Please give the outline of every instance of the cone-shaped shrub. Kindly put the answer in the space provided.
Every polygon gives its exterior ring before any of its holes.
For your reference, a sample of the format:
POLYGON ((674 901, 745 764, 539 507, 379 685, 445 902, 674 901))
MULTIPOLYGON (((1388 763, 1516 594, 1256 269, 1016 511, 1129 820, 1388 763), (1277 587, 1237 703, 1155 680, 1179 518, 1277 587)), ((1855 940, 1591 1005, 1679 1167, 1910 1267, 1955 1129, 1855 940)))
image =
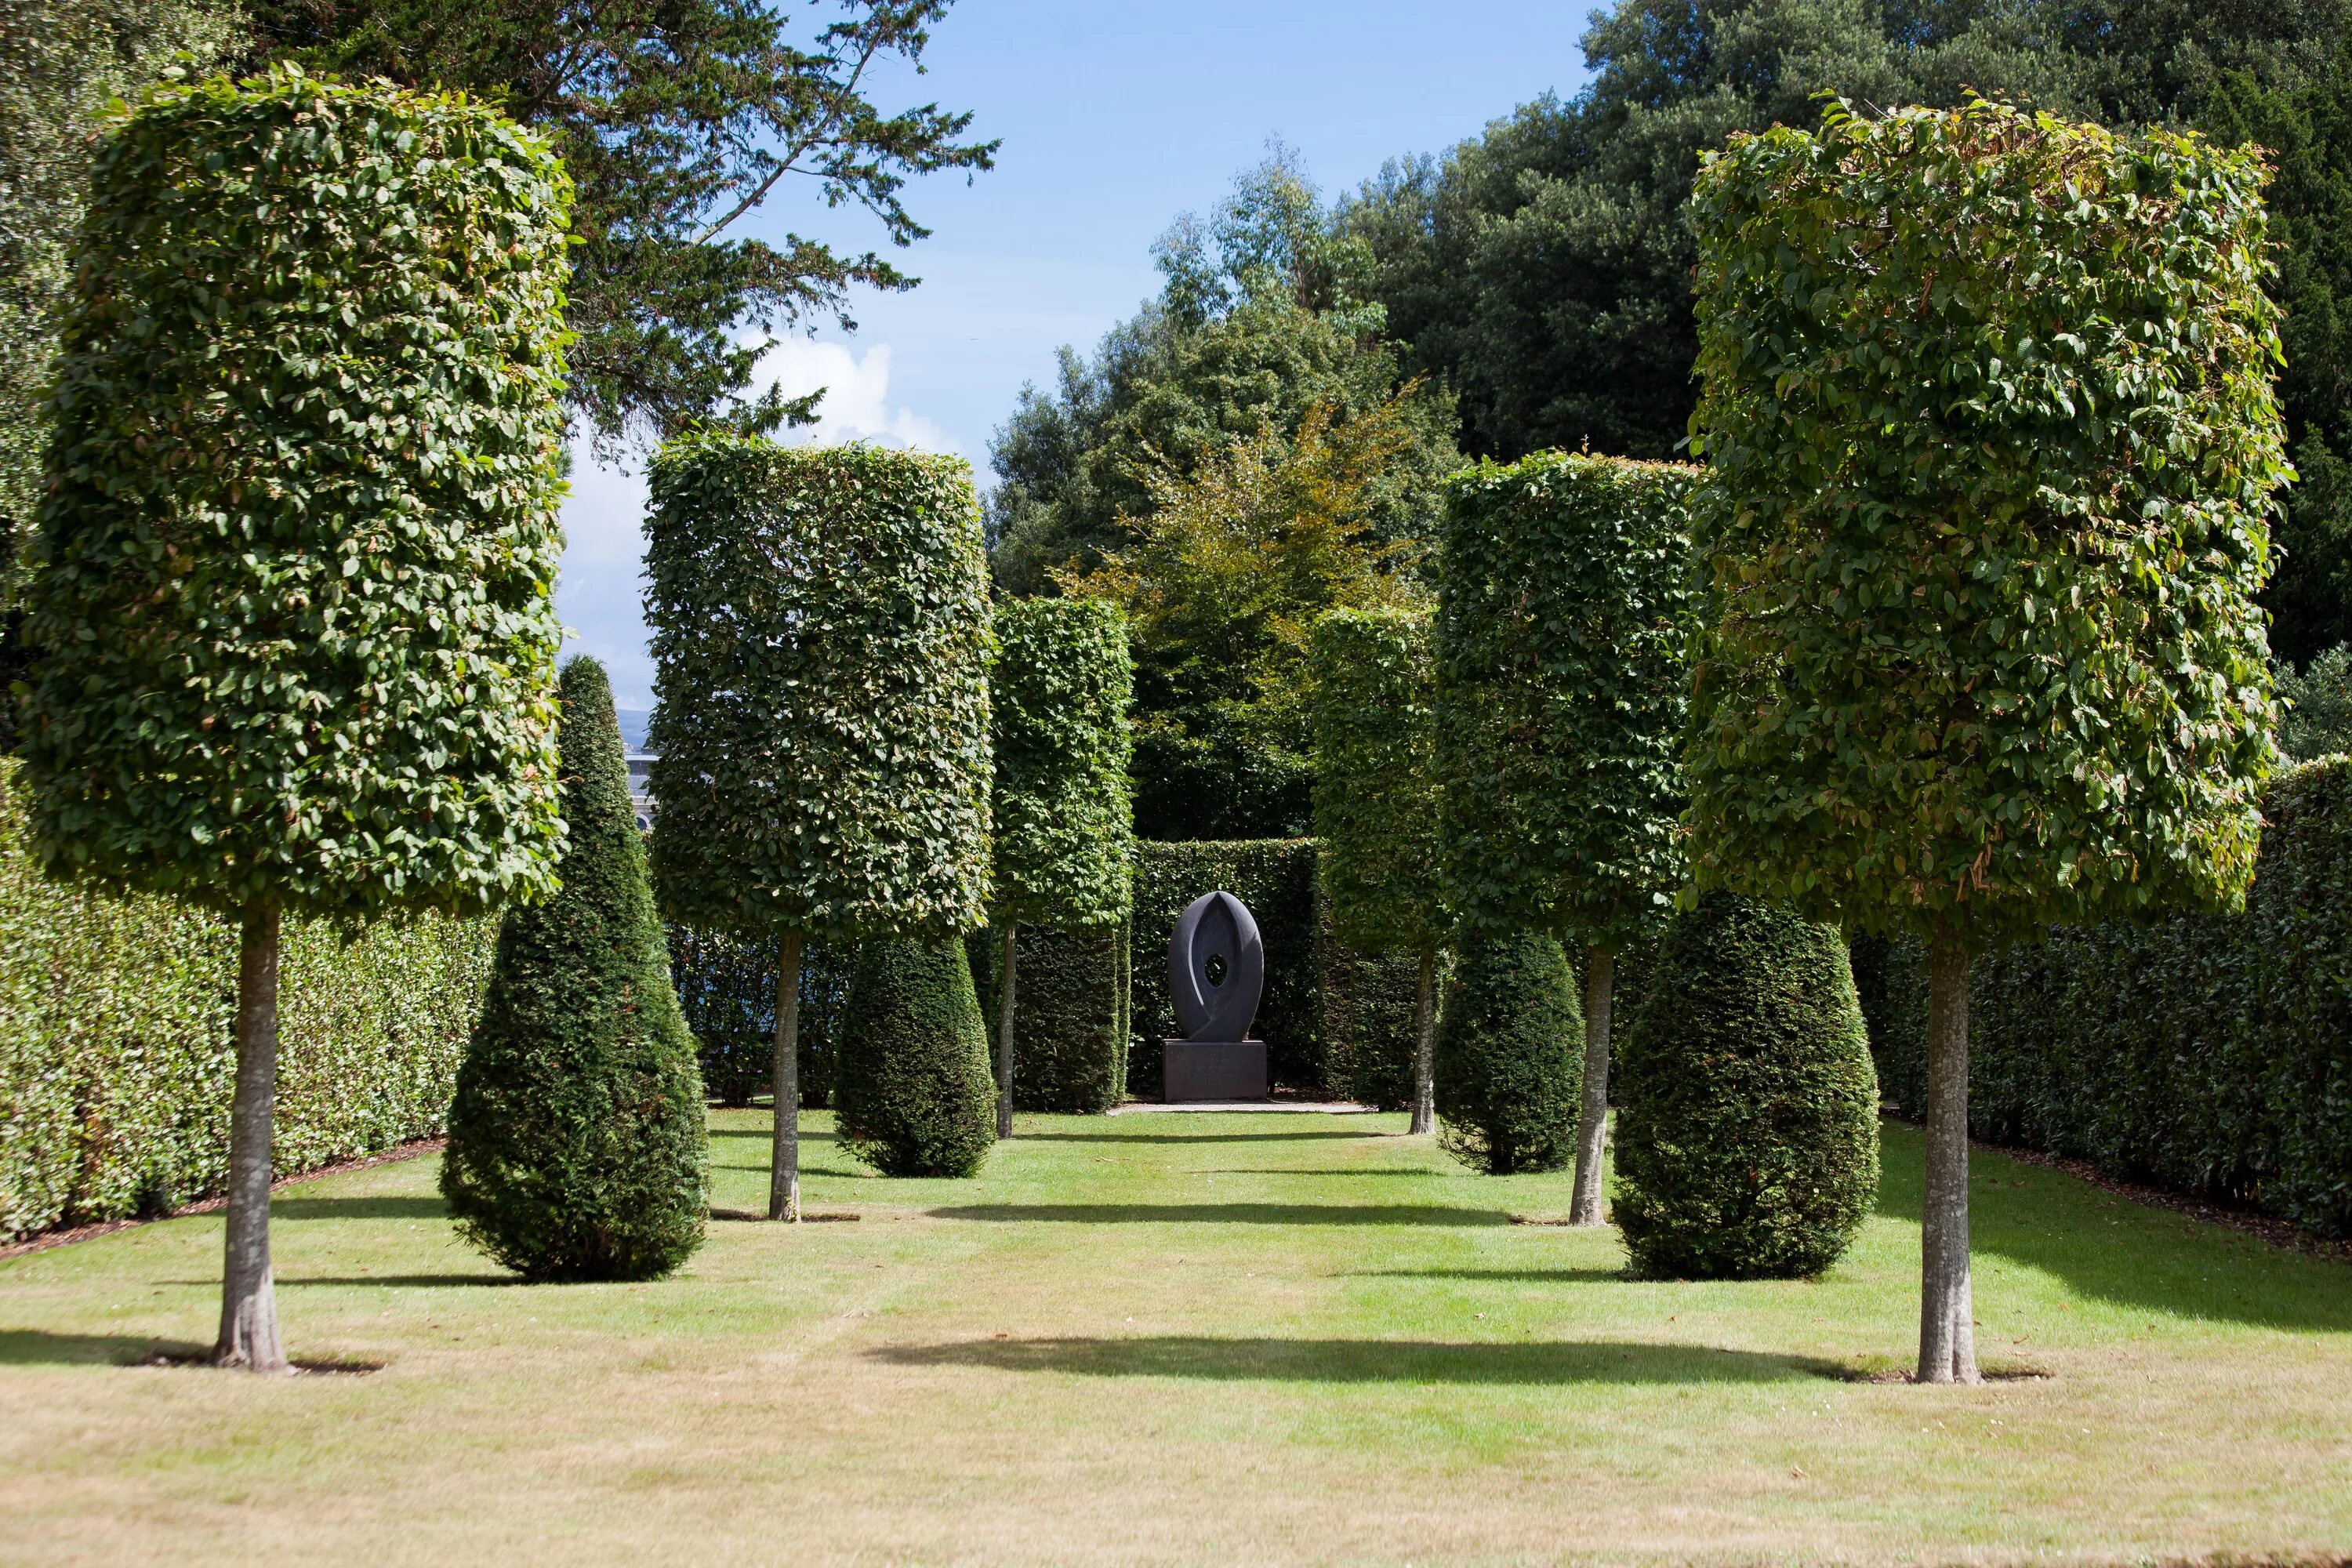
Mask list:
POLYGON ((1818 1274, 1842 1255, 1872 1206, 1879 1174, 1876 1086, 1844 943, 1835 928, 1803 920, 1783 907, 1712 892, 1675 923, 1659 958, 1648 997, 1620 1052, 1614 1214, 1640 1273, 1685 1278, 1801 1277, 1818 1274))
POLYGON ((570 830, 552 900, 509 912, 502 926, 483 1013, 460 1066, 441 1184, 462 1234, 500 1263, 536 1281, 655 1278, 674 1268, 701 1243, 706 1212, 707 1144, 703 1090, 695 1047, 673 990, 667 948, 647 881, 646 850, 635 821, 611 690, 601 665, 579 657, 561 675, 562 810, 570 830))
POLYGON ((901 938, 864 942, 849 991, 834 1090, 841 1142, 850 1153, 888 1176, 964 1177, 974 1173, 995 1140, 994 1088, 983 1025, 966 953, 961 942, 901 938))
POLYGON ((1573 972, 1558 940, 1549 934, 1532 931, 1467 939, 1454 966, 1435 1043, 1435 1092, 1442 1146, 1466 1164, 1493 1175, 1561 1170, 1573 1160, 1581 1095, 1583 1026, 1573 972))

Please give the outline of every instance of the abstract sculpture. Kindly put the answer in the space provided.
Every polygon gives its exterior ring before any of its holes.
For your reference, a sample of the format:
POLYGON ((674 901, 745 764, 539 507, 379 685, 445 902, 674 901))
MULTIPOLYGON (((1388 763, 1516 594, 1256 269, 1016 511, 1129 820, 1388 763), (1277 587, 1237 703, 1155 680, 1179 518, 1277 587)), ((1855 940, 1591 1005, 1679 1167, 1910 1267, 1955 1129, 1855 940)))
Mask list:
POLYGON ((1265 954, 1255 921, 1235 896, 1219 889, 1194 900, 1179 919, 1171 940, 1168 973, 1177 1025, 1183 1037, 1163 1040, 1163 1097, 1168 1102, 1265 1099, 1269 1093, 1265 1043, 1247 1037, 1264 986, 1265 954))

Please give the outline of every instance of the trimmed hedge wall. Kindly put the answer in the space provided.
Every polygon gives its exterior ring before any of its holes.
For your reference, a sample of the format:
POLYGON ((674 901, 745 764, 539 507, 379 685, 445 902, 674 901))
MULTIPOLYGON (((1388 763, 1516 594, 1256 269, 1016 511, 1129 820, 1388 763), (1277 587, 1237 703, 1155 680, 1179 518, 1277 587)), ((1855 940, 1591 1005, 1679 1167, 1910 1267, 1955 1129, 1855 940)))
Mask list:
MULTIPOLYGON (((0 1238, 74 1224, 160 1213, 220 1191, 226 1171, 238 935, 235 923, 158 896, 110 897, 65 888, 40 876, 25 853, 23 809, 10 763, 0 771, 0 1238)), ((282 958, 275 1172, 283 1176, 441 1131, 458 1058, 475 1021, 494 945, 497 920, 430 917, 376 924, 347 945, 332 924, 289 918, 282 958)))
MULTIPOLYGON (((688 927, 673 923, 667 928, 673 979, 688 1027, 698 1043, 702 1074, 709 1093, 728 1107, 743 1108, 772 1089, 779 942, 774 933, 688 927)), ((797 1058, 801 1103, 804 1108, 822 1109, 829 1105, 835 1052, 850 973, 856 961, 855 945, 808 942, 803 951, 797 1058)))
MULTIPOLYGON (((2261 855, 2244 913, 2054 930, 2043 940, 1979 956, 1971 976, 1970 1124, 1977 1137, 2084 1159, 2126 1179, 2246 1205, 2330 1237, 2352 1236, 2352 760, 2334 758, 2293 770, 2267 790, 2261 855)), ((1884 1099, 1914 1119, 1924 1113, 1926 984, 1923 950, 1899 942, 1855 943, 1855 965, 1884 1099)))
MULTIPOLYGON (((1326 921, 1321 952, 1322 1042, 1328 1089, 1352 1100, 1384 1110, 1410 1110, 1413 1099, 1413 1059, 1419 969, 1417 953, 1405 947, 1369 952, 1339 942, 1326 921)), ((1444 994, 1445 962, 1440 953, 1438 996, 1444 994)))
MULTIPOLYGON (((1020 1110, 1058 1113, 1099 1113, 1120 1102, 1127 1091, 1129 989, 1126 930, 1123 924, 1066 931, 1025 923, 1016 927, 1015 1100, 1020 1110)), ((987 928, 966 940, 983 1019, 992 1022, 1000 1016, 1002 942, 998 931, 987 928)), ((989 1037, 992 1068, 999 1041, 992 1027, 989 1037)))
POLYGON ((1286 839, 1139 843, 1132 930, 1131 1047, 1127 1079, 1131 1093, 1156 1099, 1162 1089, 1160 1042, 1176 1028, 1167 984, 1167 950, 1178 919, 1190 901, 1211 890, 1228 890, 1246 904, 1261 931, 1265 954, 1265 983, 1254 1032, 1267 1043, 1270 1076, 1277 1088, 1321 1089, 1328 1083, 1323 1040, 1315 840, 1286 839))

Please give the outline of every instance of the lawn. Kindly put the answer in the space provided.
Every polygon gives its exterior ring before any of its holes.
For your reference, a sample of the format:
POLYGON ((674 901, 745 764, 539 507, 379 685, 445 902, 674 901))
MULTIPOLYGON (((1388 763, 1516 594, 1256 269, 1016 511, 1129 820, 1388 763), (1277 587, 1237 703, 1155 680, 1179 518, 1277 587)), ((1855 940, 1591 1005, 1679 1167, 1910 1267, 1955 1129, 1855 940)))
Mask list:
MULTIPOLYGON (((269 1381, 193 1368, 120 1364, 210 1338, 218 1274, 218 1216, 188 1217, 0 1263, 0 1560, 965 1563, 2160 1561, 2220 1554, 2286 1559, 2352 1550, 2352 1272, 1994 1156, 1976 1163, 1979 1337, 1990 1370, 2037 1374, 1957 1391, 1866 1380, 1906 1363, 1915 1332, 1919 1142, 1891 1127, 1880 1210, 1850 1258, 1818 1283, 1629 1282, 1615 1236, 1521 1222, 1565 1214, 1567 1177, 1473 1178, 1393 1117, 1157 1115, 1028 1119, 976 1182, 890 1182, 861 1173, 811 1116, 811 1207, 856 1223, 714 1223, 709 1246, 672 1281, 637 1286, 520 1288, 453 1237, 425 1159, 306 1184, 277 1201, 279 1302, 295 1354, 383 1363, 374 1374, 269 1381)), ((765 1194, 766 1124, 756 1112, 714 1116, 715 1203, 751 1208, 765 1194)))

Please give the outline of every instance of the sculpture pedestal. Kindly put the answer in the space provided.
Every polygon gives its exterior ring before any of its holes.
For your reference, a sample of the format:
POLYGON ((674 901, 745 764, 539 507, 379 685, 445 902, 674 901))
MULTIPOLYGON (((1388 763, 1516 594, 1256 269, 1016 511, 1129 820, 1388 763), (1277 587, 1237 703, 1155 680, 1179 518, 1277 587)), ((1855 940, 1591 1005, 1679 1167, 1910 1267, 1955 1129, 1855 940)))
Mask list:
POLYGON ((1177 1102, 1267 1100, 1270 1092, 1266 1050, 1264 1041, 1214 1042, 1168 1038, 1163 1041, 1163 1101, 1177 1102))

